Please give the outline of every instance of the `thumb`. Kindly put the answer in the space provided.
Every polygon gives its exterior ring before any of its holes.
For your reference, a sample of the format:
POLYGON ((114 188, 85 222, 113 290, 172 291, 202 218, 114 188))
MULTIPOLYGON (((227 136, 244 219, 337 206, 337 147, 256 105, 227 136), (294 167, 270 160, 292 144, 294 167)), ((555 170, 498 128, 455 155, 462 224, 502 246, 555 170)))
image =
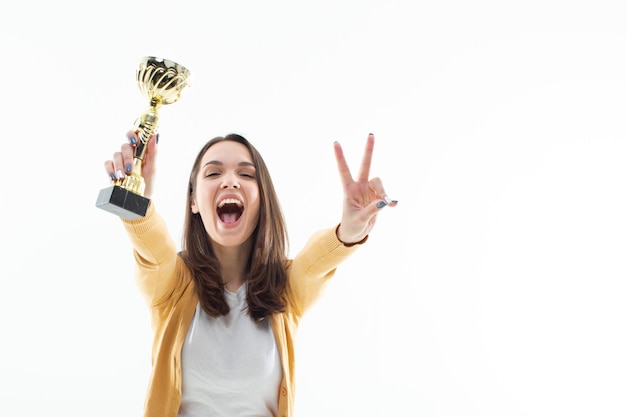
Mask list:
POLYGON ((146 144, 146 150, 142 162, 142 176, 145 182, 145 187, 144 196, 150 198, 154 191, 154 185, 156 173, 156 163, 158 151, 157 140, 158 142, 158 134, 151 136, 146 144))
POLYGON ((143 165, 150 165, 148 166, 155 165, 158 152, 158 148, 157 143, 158 145, 159 134, 157 133, 156 135, 152 135, 148 140, 146 152, 143 159, 143 165))

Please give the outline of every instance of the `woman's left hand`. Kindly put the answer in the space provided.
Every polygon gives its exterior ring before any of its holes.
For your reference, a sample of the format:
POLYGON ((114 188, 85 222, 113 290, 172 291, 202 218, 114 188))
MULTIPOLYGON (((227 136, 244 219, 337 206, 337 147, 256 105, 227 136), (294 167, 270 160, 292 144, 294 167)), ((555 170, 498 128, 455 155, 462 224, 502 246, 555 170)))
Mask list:
POLYGON ((377 177, 369 179, 374 143, 374 135, 369 133, 365 150, 357 179, 353 179, 343 153, 341 146, 338 142, 334 143, 335 156, 344 192, 343 212, 341 222, 337 231, 337 237, 345 244, 352 244, 360 242, 368 236, 374 226, 377 214, 385 206, 393 207, 397 205, 397 201, 389 198, 386 194, 381 180, 377 177))

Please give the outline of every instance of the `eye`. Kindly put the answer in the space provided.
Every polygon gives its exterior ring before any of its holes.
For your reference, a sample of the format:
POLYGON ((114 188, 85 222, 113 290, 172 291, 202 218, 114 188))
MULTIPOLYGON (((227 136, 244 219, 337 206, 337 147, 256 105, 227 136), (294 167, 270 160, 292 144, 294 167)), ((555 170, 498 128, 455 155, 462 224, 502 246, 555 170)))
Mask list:
POLYGON ((251 171, 241 171, 239 175, 243 177, 251 179, 255 179, 256 177, 255 172, 251 171))
POLYGON ((219 175, 219 172, 212 171, 205 173, 205 177, 214 177, 219 175))

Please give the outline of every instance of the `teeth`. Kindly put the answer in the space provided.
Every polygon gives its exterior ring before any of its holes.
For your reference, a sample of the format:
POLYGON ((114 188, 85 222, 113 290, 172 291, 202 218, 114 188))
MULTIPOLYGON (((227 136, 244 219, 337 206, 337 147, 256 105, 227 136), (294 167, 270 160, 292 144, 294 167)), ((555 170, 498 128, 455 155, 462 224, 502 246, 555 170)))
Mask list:
POLYGON ((223 200, 218 203, 218 208, 220 208, 224 206, 226 204, 235 204, 240 207, 244 206, 243 205, 242 202, 236 199, 232 198, 228 198, 223 200))

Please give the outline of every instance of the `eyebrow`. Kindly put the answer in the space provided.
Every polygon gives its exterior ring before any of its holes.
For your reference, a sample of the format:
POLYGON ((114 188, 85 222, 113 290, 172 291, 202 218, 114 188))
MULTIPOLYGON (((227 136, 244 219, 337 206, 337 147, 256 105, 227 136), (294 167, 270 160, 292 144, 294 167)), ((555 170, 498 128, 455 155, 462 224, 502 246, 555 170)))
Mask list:
MULTIPOLYGON (((203 168, 209 165, 214 165, 223 166, 224 164, 222 161, 214 160, 206 162, 203 166, 203 168)), ((238 166, 255 167, 255 165, 251 162, 245 161, 241 161, 243 162, 238 163, 238 166)))

